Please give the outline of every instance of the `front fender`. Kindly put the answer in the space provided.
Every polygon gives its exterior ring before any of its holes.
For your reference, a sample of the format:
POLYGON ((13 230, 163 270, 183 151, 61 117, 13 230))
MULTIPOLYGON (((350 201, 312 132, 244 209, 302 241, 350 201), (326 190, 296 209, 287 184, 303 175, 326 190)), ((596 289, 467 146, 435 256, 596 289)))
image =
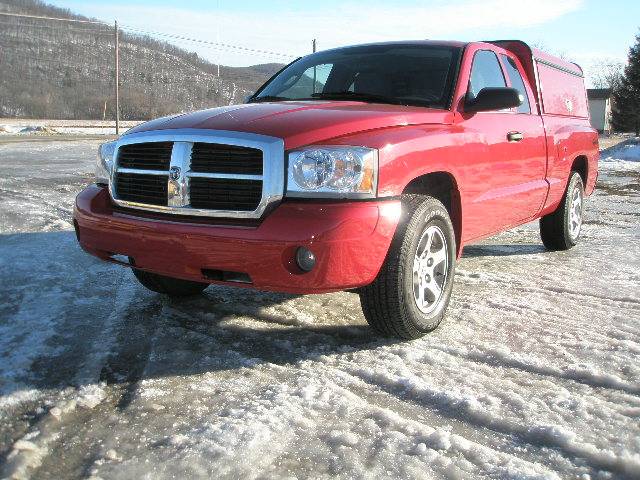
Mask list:
POLYGON ((455 179, 459 189, 464 189, 460 182, 463 178, 461 167, 461 148, 470 142, 482 145, 482 139, 469 139, 469 132, 464 133, 461 128, 451 125, 421 125, 419 126, 406 126, 367 132, 337 139, 330 143, 350 145, 362 145, 379 149, 379 163, 378 196, 383 197, 393 197, 401 195, 408 184, 417 177, 434 172, 444 172, 449 174, 455 179))
POLYGON ((462 252, 463 236, 464 187, 461 183, 464 179, 464 156, 460 149, 473 146, 486 149, 484 140, 478 132, 463 132, 460 127, 449 125, 422 125, 420 126, 407 126, 355 135, 341 138, 337 143, 375 147, 379 149, 379 168, 378 191, 379 197, 399 197, 413 180, 431 173, 447 174, 453 186, 451 194, 451 216, 456 232, 459 256, 462 252))

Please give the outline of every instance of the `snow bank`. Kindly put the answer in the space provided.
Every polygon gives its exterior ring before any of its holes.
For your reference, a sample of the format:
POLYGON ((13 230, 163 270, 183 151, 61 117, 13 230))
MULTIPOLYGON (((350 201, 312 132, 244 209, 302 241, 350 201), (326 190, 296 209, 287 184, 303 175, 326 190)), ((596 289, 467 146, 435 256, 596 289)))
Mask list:
POLYGON ((620 143, 601 152, 601 160, 600 167, 607 169, 616 169, 633 170, 640 169, 640 138, 635 138, 620 143))
MULTIPOLYGON (((0 136, 7 135, 97 135, 116 135, 115 127, 97 125, 75 126, 61 126, 39 125, 24 125, 10 124, 0 125, 0 136)), ((125 132, 131 127, 120 127, 120 134, 125 132)))

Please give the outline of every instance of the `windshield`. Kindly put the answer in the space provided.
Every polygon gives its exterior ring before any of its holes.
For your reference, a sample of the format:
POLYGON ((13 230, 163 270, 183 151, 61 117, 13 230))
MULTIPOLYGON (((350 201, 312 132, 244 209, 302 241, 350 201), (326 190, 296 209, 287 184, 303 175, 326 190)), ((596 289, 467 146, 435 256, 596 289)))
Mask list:
POLYGON ((272 79, 251 98, 249 102, 299 100, 355 100, 368 102, 423 106, 446 109, 449 105, 460 54, 460 47, 419 44, 388 44, 351 47, 312 54, 295 61, 272 79))

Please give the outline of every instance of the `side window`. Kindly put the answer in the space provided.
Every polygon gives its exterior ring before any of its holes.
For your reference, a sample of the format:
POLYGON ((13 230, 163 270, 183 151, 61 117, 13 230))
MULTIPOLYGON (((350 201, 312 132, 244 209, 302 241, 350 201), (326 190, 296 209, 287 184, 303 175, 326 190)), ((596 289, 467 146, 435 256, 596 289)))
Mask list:
POLYGON ((480 50, 475 54, 472 66, 468 92, 470 99, 474 99, 482 89, 488 87, 506 87, 506 82, 497 57, 492 51, 486 50, 480 50))
POLYGON ((524 99, 522 104, 518 108, 518 113, 531 113, 531 109, 524 82, 517 68, 517 66, 514 60, 506 55, 501 54, 502 59, 507 71, 510 82, 513 88, 517 89, 524 99))

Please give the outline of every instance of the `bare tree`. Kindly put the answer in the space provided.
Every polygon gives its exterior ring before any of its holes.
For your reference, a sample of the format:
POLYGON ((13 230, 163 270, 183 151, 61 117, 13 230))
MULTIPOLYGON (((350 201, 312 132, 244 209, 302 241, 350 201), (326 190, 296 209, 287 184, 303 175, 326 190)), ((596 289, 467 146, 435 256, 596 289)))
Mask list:
POLYGON ((540 40, 536 40, 528 43, 530 47, 534 48, 563 59, 568 60, 570 55, 564 50, 560 51, 559 50, 550 48, 544 41, 540 40))
POLYGON ((603 58, 595 61, 591 69, 591 81, 595 89, 596 88, 610 88, 613 92, 619 87, 624 70, 624 63, 616 60, 603 58))
POLYGON ((533 41, 528 43, 530 47, 547 52, 549 52, 549 48, 545 43, 544 41, 538 39, 538 40, 533 41))

